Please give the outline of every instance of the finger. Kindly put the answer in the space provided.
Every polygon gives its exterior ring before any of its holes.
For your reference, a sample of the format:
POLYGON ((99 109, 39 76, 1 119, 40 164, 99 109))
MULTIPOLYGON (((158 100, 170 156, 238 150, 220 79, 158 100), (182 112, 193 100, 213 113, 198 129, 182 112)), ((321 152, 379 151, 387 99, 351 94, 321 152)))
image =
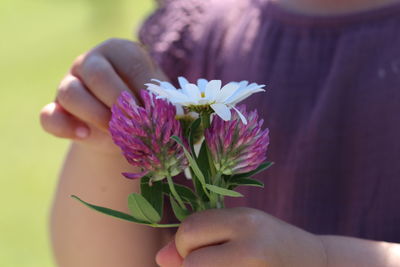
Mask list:
POLYGON ((137 92, 139 90, 144 88, 144 84, 149 82, 153 79, 167 80, 167 78, 142 45, 127 40, 117 39, 110 39, 98 47, 97 50, 107 58, 112 64, 116 71, 129 87, 137 92))
POLYGON ((175 241, 173 240, 170 242, 163 248, 158 252, 156 256, 156 260, 157 264, 163 267, 178 267, 182 266, 183 259, 182 258, 176 250, 175 241))
POLYGON ((238 218, 240 218, 230 209, 222 209, 216 210, 216 209, 196 213, 187 218, 181 225, 178 230, 175 239, 177 249, 180 255, 184 258, 192 251, 202 247, 229 242, 236 234, 240 230, 238 218))
POLYGON ((75 77, 69 74, 62 82, 59 88, 57 96, 57 102, 67 111, 71 114, 75 116, 79 119, 83 121, 96 126, 104 131, 108 131, 108 125, 111 115, 110 109, 103 104, 99 101, 92 95, 88 91, 80 81, 75 77))
POLYGON ((119 76, 111 65, 104 57, 97 55, 89 55, 78 58, 71 70, 71 74, 79 78, 95 97, 96 97, 107 106, 110 107, 115 103, 122 91, 130 91, 129 87, 124 82, 119 76))
POLYGON ((80 121, 66 112, 59 104, 54 102, 45 106, 42 110, 40 114, 40 118, 41 124, 44 130, 53 135, 59 137, 63 138, 76 139, 85 139, 90 135, 90 131, 88 126, 84 123, 80 121))
POLYGON ((239 257, 236 256, 233 246, 229 243, 224 244, 204 247, 191 252, 184 260, 182 266, 185 267, 201 267, 205 266, 210 267, 221 267, 250 266, 248 265, 241 265, 239 257))

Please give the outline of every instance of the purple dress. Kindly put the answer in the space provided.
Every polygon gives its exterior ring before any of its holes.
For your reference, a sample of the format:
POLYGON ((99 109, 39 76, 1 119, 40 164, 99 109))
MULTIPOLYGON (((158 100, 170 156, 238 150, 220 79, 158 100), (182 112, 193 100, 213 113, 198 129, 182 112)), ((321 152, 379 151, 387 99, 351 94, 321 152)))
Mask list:
POLYGON ((267 84, 267 93, 256 94, 247 101, 248 105, 258 109, 271 133, 271 144, 267 157, 276 164, 261 176, 266 189, 244 189, 245 199, 228 201, 230 206, 247 206, 260 209, 304 229, 317 234, 345 235, 377 240, 400 242, 400 4, 354 14, 331 17, 321 17, 294 14, 272 3, 262 0, 176 0, 167 2, 145 22, 141 30, 141 39, 150 49, 151 53, 172 80, 181 75, 195 82, 196 78, 221 79, 225 82, 247 80, 267 84))

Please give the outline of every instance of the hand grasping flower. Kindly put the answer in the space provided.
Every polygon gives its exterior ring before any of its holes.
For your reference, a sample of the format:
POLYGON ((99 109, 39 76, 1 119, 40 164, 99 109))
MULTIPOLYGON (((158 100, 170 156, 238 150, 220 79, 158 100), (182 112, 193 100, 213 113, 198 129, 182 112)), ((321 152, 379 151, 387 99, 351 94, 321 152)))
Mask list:
POLYGON ((199 79, 197 85, 190 83, 183 77, 179 77, 180 89, 175 88, 172 84, 154 79, 152 80, 159 83, 159 85, 150 83, 146 84, 148 90, 156 94, 160 98, 166 99, 175 104, 179 104, 186 107, 191 111, 194 111, 201 114, 206 113, 210 114, 214 112, 221 118, 226 121, 231 120, 231 109, 234 109, 238 114, 244 124, 246 124, 247 120, 235 106, 239 102, 245 99, 251 95, 258 92, 263 92, 265 85, 259 85, 255 83, 250 84, 246 81, 238 82, 232 82, 227 84, 221 88, 221 80, 214 80, 208 81, 204 79, 199 79))

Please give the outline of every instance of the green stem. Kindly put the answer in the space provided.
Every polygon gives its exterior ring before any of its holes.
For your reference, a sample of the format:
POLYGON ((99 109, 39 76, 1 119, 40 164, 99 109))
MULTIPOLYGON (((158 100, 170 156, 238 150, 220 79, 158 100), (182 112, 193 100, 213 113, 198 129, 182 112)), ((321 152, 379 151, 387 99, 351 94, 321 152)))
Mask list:
MULTIPOLYGON (((214 185, 221 187, 225 187, 224 184, 224 182, 222 178, 222 173, 219 171, 218 171, 215 176, 214 179, 214 185)), ((224 196, 220 195, 217 194, 216 197, 216 204, 215 204, 217 209, 220 209, 225 207, 224 202, 224 196)))
POLYGON ((204 131, 210 127, 210 114, 207 112, 203 112, 205 113, 201 113, 200 116, 203 128, 204 131))
POLYGON ((175 198, 182 209, 187 210, 186 205, 185 207, 184 203, 179 195, 176 190, 170 174, 168 174, 167 177, 167 181, 171 192, 174 197, 175 198))
POLYGON ((214 181, 214 185, 218 186, 222 186, 222 182, 224 181, 221 181, 222 175, 223 174, 219 171, 215 174, 214 178, 215 176, 214 181))
POLYGON ((201 203, 202 206, 204 206, 204 203, 202 197, 203 192, 207 198, 210 199, 210 194, 207 190, 205 186, 201 183, 192 170, 191 169, 192 181, 195 191, 200 197, 198 197, 199 203, 201 203), (197 184, 196 182, 197 180, 197 184))
POLYGON ((220 196, 219 194, 217 201, 217 208, 220 209, 225 208, 224 197, 225 196, 220 196))
MULTIPOLYGON (((210 169, 211 175, 211 177, 214 177, 216 172, 215 166, 213 161, 211 153, 207 144, 207 142, 206 144, 206 152, 210 169)), ((210 127, 210 117, 211 115, 207 113, 203 113, 202 115, 201 113, 201 119, 204 131, 208 128, 210 127)), ((205 139, 204 142, 205 142, 207 141, 205 139)))
POLYGON ((210 199, 211 198, 210 194, 205 186, 201 187, 203 188, 203 190, 208 198, 210 199))
POLYGON ((151 227, 158 228, 169 228, 178 227, 181 225, 179 224, 150 224, 151 227))
MULTIPOLYGON (((216 171, 213 159, 212 160, 212 156, 207 144, 206 145, 206 150, 208 161, 210 167, 211 177, 214 177, 216 172, 216 171)), ((207 140, 203 141, 206 142, 206 141, 207 140)))
MULTIPOLYGON (((218 185, 220 180, 221 174, 216 172, 216 170, 214 162, 208 145, 205 143, 206 152, 208 163, 210 170, 211 180, 206 182, 214 185, 218 185)), ((220 208, 220 202, 219 195, 212 192, 208 192, 207 188, 202 187, 206 193, 208 197, 210 202, 209 201, 210 208, 220 208)), ((210 127, 210 118, 211 114, 207 113, 203 113, 200 115, 203 128, 203 130, 206 131, 206 129, 210 127)), ((203 141, 206 142, 206 140, 203 141)))

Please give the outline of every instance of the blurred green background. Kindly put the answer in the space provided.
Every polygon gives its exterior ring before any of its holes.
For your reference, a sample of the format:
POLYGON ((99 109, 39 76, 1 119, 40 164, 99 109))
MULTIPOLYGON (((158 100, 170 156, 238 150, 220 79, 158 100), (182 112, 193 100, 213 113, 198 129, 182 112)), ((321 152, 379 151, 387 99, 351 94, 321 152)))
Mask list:
POLYGON ((40 109, 54 98, 56 87, 70 66, 75 57, 101 42, 111 37, 118 37, 134 39, 136 31, 141 22, 154 6, 153 0, 37 0, 33 1, 21 0, 0 0, 0 128, 1 132, 0 147, 0 266, 9 267, 45 267, 54 266, 48 240, 48 214, 59 168, 68 142, 48 135, 41 130, 38 117, 40 109))

